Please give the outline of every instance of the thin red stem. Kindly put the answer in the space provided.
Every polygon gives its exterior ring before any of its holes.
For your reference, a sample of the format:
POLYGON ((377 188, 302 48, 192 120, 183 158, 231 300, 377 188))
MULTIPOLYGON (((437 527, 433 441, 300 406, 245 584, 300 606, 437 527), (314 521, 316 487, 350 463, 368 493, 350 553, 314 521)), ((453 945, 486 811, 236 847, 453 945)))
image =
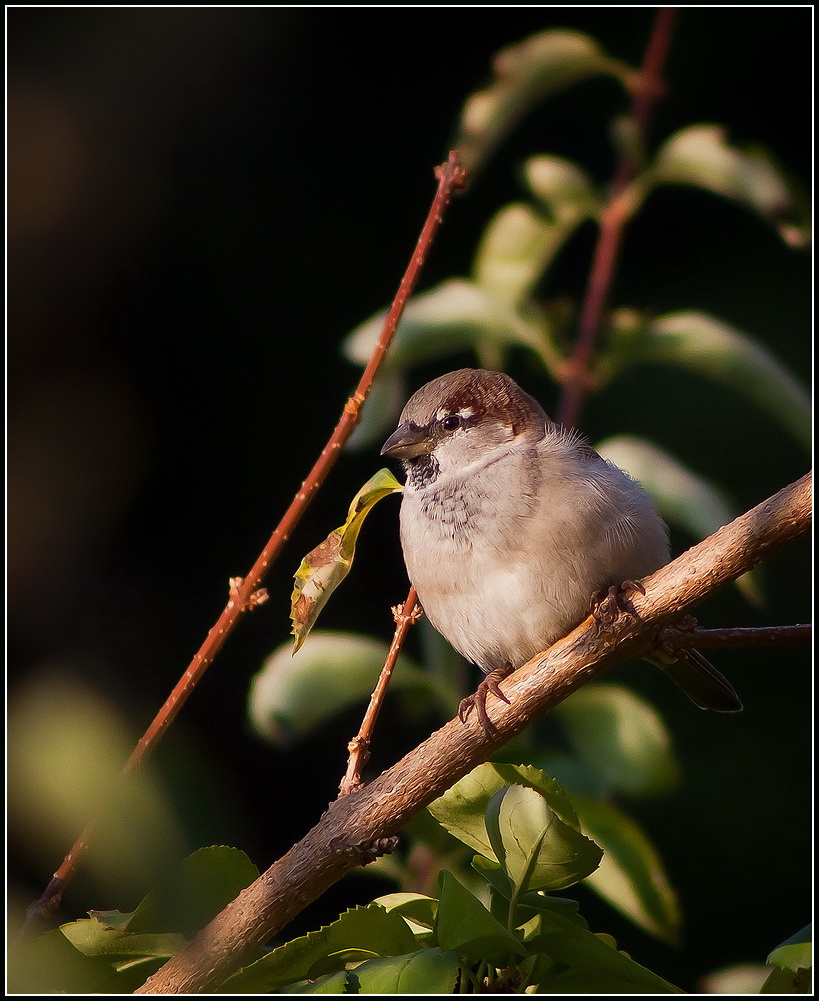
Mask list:
MULTIPOLYGON (((353 394, 347 402, 334 432, 249 573, 241 580, 232 582, 230 600, 177 684, 137 744, 124 766, 123 773, 126 777, 136 770, 156 746, 235 627, 243 612, 252 608, 265 598, 258 588, 314 496, 335 464, 341 450, 358 422, 360 410, 393 337, 405 305, 415 286, 435 236, 443 220, 443 213, 456 189, 463 186, 465 173, 458 163, 457 153, 453 151, 445 164, 437 168, 438 187, 416 247, 386 319, 378 342, 353 394)), ((29 910, 29 920, 44 916, 58 905, 63 890, 73 875, 93 833, 96 822, 92 821, 84 830, 66 857, 43 895, 29 910)))
POLYGON ((396 625, 393 638, 382 670, 366 711, 358 734, 347 744, 350 754, 345 775, 340 784, 340 795, 346 795, 358 788, 361 783, 361 771, 369 758, 369 750, 372 732, 381 708, 391 676, 410 626, 417 620, 419 612, 415 588, 411 585, 406 599, 402 606, 396 606, 394 610, 396 625))
MULTIPOLYGON (((623 195, 634 174, 634 163, 625 152, 620 158, 611 187, 609 203, 601 212, 600 227, 578 325, 578 334, 572 354, 565 368, 565 379, 558 412, 558 422, 573 427, 577 422, 584 396, 592 380, 589 366, 602 315, 608 300, 622 244, 625 227, 630 215, 630 208, 623 195)), ((669 49, 677 14, 677 8, 658 8, 631 106, 631 116, 640 134, 644 136, 651 109, 662 89, 661 72, 669 49)))

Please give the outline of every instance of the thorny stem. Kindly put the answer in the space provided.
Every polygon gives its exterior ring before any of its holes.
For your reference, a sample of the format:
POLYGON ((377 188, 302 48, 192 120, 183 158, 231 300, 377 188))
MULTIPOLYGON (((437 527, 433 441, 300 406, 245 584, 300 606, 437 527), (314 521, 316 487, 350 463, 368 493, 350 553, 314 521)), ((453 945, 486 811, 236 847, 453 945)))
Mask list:
MULTIPOLYGON (((345 405, 340 419, 331 437, 249 573, 243 579, 231 580, 230 600, 181 678, 137 744, 123 768, 125 779, 137 769, 156 746, 219 651, 245 611, 262 602, 267 595, 258 588, 314 496, 324 482, 358 421, 361 407, 371 388, 374 378, 390 344, 407 301, 415 286, 435 236, 443 220, 443 214, 456 189, 463 187, 466 171, 459 165, 457 151, 452 151, 444 164, 435 169, 438 187, 421 234, 384 323, 378 342, 353 394, 345 405)), ((24 931, 48 917, 58 906, 64 889, 73 876, 93 834, 97 821, 93 820, 86 826, 42 895, 28 909, 24 931)))
POLYGON ((361 786, 361 771, 369 759, 370 740, 394 667, 410 627, 421 616, 415 589, 412 585, 402 606, 396 606, 393 610, 396 626, 393 638, 383 667, 376 686, 373 692, 358 734, 348 744, 349 756, 347 770, 340 784, 340 795, 347 795, 361 786))
MULTIPOLYGON (((578 334, 571 357, 565 367, 565 378, 558 414, 559 423, 573 427, 577 422, 583 398, 591 380, 589 365, 601 319, 610 291, 626 225, 630 215, 630 207, 623 195, 636 170, 630 156, 624 152, 620 157, 611 188, 610 200, 601 213, 599 232, 578 325, 578 334)), ((640 135, 644 135, 652 106, 662 90, 661 73, 669 49, 678 11, 671 7, 658 8, 631 105, 631 116, 640 135)))

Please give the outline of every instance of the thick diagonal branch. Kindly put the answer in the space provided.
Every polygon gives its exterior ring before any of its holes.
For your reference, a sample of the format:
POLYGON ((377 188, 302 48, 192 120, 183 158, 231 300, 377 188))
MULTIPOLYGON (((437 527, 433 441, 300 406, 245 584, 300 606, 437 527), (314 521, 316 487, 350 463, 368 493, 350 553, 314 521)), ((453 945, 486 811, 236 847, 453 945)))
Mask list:
POLYGON ((307 836, 226 907, 198 936, 135 993, 197 993, 223 980, 232 970, 258 956, 260 947, 314 899, 350 871, 372 858, 380 840, 395 835, 415 814, 492 753, 501 744, 615 662, 650 650, 660 629, 717 588, 741 575, 808 530, 811 517, 811 475, 807 475, 723 528, 644 581, 647 594, 633 596, 636 617, 625 616, 604 630, 591 616, 569 635, 516 671, 503 686, 512 703, 491 705, 497 732, 490 737, 475 719, 465 725, 454 719, 367 786, 334 802, 307 836))

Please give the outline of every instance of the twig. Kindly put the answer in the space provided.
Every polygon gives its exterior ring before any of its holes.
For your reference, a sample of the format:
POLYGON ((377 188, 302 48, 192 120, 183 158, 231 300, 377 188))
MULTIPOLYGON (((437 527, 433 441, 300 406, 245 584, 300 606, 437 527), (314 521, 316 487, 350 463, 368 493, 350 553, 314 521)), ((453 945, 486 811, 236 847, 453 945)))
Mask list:
MULTIPOLYGON (((407 301, 415 286, 434 238, 443 220, 443 213, 456 189, 463 186, 464 172, 458 163, 457 152, 452 151, 446 163, 436 168, 438 187, 417 244, 385 321, 379 340, 352 396, 348 399, 334 432, 252 568, 245 577, 232 579, 228 603, 183 675, 139 741, 123 768, 125 778, 134 772, 156 746, 233 630, 242 614, 264 600, 265 594, 259 591, 259 586, 312 499, 327 477, 358 421, 361 407, 369 392, 378 369, 390 344, 407 301)), ((92 837, 97 821, 93 820, 83 831, 42 895, 28 910, 24 930, 30 930, 32 924, 44 919, 58 907, 61 897, 92 837)))
POLYGON ((563 639, 513 673, 504 685, 510 704, 492 702, 496 733, 489 735, 474 718, 465 724, 452 720, 367 786, 332 803, 315 827, 296 845, 224 909, 185 947, 135 993, 197 993, 223 981, 234 969, 258 956, 261 946, 313 900, 350 871, 373 857, 373 846, 396 835, 409 819, 513 736, 615 662, 652 649, 659 631, 687 609, 809 530, 811 519, 811 477, 809 473, 659 570, 645 581, 646 594, 633 596, 636 616, 623 616, 605 629, 591 616, 563 639))
MULTIPOLYGON (((570 358, 563 369, 565 376, 558 412, 558 422, 573 427, 577 422, 583 397, 592 380, 589 365, 602 314, 609 295, 626 225, 631 213, 631 203, 626 190, 636 170, 631 158, 625 151, 620 156, 612 184, 609 202, 601 212, 599 231, 578 325, 578 335, 570 358)), ((662 91, 661 73, 670 44, 677 15, 677 8, 658 8, 631 106, 631 117, 640 135, 644 136, 652 106, 662 91)))
POLYGON ((715 629, 689 628, 682 622, 663 630, 659 637, 660 643, 669 642, 672 648, 693 647, 699 649, 710 649, 745 646, 758 646, 763 647, 797 645, 809 645, 812 640, 812 626, 808 624, 800 624, 760 627, 735 627, 715 629))
POLYGON ((348 744, 349 758, 346 772, 340 784, 340 796, 348 795, 361 786, 361 771, 369 759, 371 735, 380 710, 394 667, 410 626, 416 622, 421 614, 415 590, 412 585, 402 606, 395 606, 393 610, 396 626, 393 638, 382 670, 372 695, 358 734, 348 744))

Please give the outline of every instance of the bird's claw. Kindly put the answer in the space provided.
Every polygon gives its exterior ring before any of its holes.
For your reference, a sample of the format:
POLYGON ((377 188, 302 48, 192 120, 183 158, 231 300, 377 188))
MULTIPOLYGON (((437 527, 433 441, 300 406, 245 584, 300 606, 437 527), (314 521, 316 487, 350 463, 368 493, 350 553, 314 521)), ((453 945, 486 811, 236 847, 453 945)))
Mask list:
POLYGON ((639 617, 630 599, 630 593, 636 591, 643 595, 647 592, 641 582, 632 580, 627 580, 620 584, 611 585, 608 589, 596 592, 592 597, 592 615, 601 625, 609 626, 613 624, 621 613, 627 614, 635 618, 639 617))
POLYGON ((475 693, 463 699, 459 705, 458 714, 460 721, 464 723, 474 707, 481 725, 489 736, 497 735, 497 729, 489 717, 486 710, 486 701, 488 693, 492 692, 496 697, 507 704, 511 704, 509 700, 501 690, 499 686, 501 681, 513 671, 511 664, 506 664, 487 675, 480 683, 475 693))

